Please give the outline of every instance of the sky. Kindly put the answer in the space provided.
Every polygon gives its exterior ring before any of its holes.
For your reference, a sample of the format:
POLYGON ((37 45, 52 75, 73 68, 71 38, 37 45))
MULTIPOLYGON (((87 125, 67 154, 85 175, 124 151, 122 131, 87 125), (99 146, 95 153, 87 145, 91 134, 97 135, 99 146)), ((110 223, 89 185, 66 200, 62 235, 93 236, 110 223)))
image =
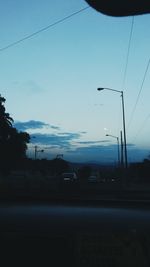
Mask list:
POLYGON ((0 94, 6 98, 6 109, 14 119, 14 126, 20 131, 27 131, 32 138, 27 152, 30 157, 34 157, 34 146, 37 145, 39 150, 38 157, 50 159, 55 157, 59 154, 63 154, 64 159, 79 162, 85 162, 89 161, 117 163, 117 139, 106 135, 112 135, 120 139, 120 132, 123 128, 122 123, 122 107, 120 94, 109 90, 97 91, 98 87, 108 88, 123 91, 124 96, 128 162, 141 161, 150 155, 150 87, 149 49, 150 41, 150 15, 117 18, 104 15, 96 11, 90 7, 59 23, 55 23, 89 6, 84 0, 28 0, 24 1, 16 0, 0 0, 0 23, 1 27, 0 50, 0 94), (14 43, 48 26, 50 27, 15 45, 8 47, 14 43), (39 152, 44 149, 43 153, 39 152))

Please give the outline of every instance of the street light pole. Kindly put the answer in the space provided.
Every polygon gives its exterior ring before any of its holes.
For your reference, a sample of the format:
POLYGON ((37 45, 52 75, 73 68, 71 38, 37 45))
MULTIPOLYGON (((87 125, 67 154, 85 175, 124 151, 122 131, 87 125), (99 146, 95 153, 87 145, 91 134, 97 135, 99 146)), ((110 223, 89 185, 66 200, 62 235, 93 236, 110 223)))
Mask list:
POLYGON ((110 136, 111 137, 116 138, 117 142, 118 154, 118 168, 120 165, 120 150, 119 145, 120 147, 119 142, 119 137, 113 135, 107 134, 106 135, 106 136, 110 136))
POLYGON ((107 90, 113 91, 121 94, 122 104, 122 109, 123 125, 124 141, 124 148, 125 164, 125 165, 126 170, 128 166, 127 153, 127 147, 126 138, 126 134, 125 119, 125 115, 124 100, 124 96, 123 91, 116 90, 114 89, 108 88, 102 87, 104 88, 100 87, 102 88, 97 88, 98 91, 101 91, 106 89, 107 90))

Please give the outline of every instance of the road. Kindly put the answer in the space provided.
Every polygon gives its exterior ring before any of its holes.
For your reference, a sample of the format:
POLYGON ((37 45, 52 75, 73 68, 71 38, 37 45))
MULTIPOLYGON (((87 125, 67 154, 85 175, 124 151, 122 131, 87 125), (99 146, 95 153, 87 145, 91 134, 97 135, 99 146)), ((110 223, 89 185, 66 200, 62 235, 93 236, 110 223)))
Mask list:
POLYGON ((35 266, 42 263, 42 266, 83 266, 87 266, 118 267, 123 266, 150 267, 150 212, 149 207, 142 204, 139 208, 136 204, 130 206, 128 202, 122 208, 120 204, 112 206, 110 202, 105 205, 94 205, 82 203, 75 204, 58 204, 52 205, 38 204, 24 204, 9 203, 0 205, 0 233, 1 255, 1 260, 5 262, 5 266, 8 266, 9 259, 11 259, 11 264, 18 266, 35 266))

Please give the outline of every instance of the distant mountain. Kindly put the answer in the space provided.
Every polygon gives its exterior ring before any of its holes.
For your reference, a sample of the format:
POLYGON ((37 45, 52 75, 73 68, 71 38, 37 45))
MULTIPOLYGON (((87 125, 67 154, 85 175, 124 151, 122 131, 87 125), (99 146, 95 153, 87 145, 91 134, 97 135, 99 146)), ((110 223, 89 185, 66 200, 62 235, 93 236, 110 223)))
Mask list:
POLYGON ((97 161, 89 161, 87 162, 69 162, 70 167, 76 169, 78 169, 86 165, 87 167, 87 165, 91 167, 96 169, 103 168, 108 168, 108 167, 112 168, 114 165, 115 164, 106 163, 108 162, 104 163, 101 163, 97 161))

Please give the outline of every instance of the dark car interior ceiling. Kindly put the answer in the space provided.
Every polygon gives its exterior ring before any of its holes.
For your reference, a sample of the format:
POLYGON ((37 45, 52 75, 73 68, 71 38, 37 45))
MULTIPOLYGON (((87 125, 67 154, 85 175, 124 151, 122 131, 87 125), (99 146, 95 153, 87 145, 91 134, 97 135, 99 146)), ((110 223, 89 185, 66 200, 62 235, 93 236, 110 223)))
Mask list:
POLYGON ((119 17, 122 16, 127 16, 140 15, 150 13, 150 1, 148 0, 86 0, 87 3, 92 7, 98 11, 106 15, 119 17))

